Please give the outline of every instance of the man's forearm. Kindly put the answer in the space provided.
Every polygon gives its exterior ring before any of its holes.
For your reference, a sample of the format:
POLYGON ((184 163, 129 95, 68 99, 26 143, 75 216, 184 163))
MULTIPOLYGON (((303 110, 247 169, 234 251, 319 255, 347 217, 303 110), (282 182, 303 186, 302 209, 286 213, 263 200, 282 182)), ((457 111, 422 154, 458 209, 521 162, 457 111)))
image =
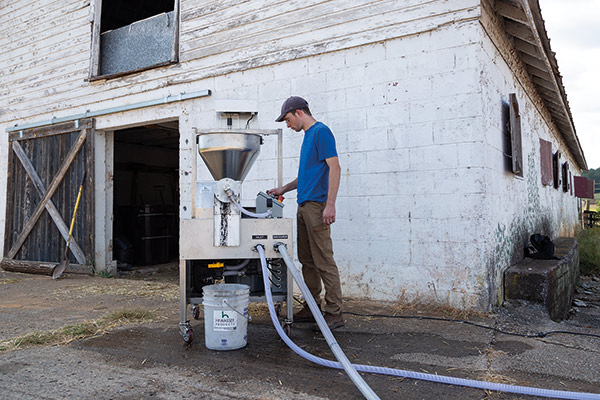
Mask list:
POLYGON ((335 206, 338 191, 340 182, 341 170, 339 163, 333 163, 328 167, 330 167, 329 176, 329 181, 327 201, 327 205, 335 206))
POLYGON ((297 188, 298 179, 296 178, 294 181, 290 182, 282 187, 282 188, 284 191, 286 193, 297 188))

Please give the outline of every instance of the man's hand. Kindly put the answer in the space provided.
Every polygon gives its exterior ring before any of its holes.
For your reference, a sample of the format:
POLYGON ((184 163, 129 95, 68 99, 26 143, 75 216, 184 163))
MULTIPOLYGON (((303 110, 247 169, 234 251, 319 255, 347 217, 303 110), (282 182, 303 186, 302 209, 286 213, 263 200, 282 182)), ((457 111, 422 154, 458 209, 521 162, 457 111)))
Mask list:
POLYGON ((283 195, 285 192, 282 186, 277 188, 274 188, 267 191, 267 194, 276 197, 283 195))
POLYGON ((283 186, 271 189, 267 191, 267 195, 268 194, 272 196, 277 197, 281 196, 286 193, 297 188, 297 177, 295 180, 283 186))
POLYGON ((330 225, 335 222, 335 213, 336 213, 335 209, 335 205, 326 205, 326 206, 323 212, 323 220, 324 224, 329 226, 330 225))

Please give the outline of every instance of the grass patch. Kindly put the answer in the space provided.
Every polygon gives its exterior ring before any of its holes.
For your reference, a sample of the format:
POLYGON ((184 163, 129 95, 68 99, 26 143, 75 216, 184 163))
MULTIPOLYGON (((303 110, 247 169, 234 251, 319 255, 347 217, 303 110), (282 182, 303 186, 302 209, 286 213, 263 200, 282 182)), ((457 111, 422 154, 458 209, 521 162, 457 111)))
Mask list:
POLYGON ((131 296, 134 297, 160 297, 166 301, 179 299, 179 288, 178 284, 166 282, 143 281, 119 279, 114 279, 108 284, 94 284, 86 285, 72 289, 58 289, 54 291, 55 295, 67 296, 73 298, 83 298, 92 295, 131 296))
POLYGON ((7 284, 9 284, 19 282, 19 279, 13 279, 3 278, 5 279, 0 279, 0 285, 7 284))
POLYGON ((600 274, 600 227, 593 227, 595 228, 585 229, 578 235, 578 240, 580 263, 580 271, 582 275, 600 274))
POLYGON ((34 332, 18 337, 0 341, 0 353, 34 347, 64 345, 76 340, 101 335, 118 326, 136 323, 143 323, 151 321, 155 318, 154 312, 134 309, 132 310, 118 310, 110 313, 96 320, 88 321, 73 325, 68 325, 57 330, 38 332, 34 332))

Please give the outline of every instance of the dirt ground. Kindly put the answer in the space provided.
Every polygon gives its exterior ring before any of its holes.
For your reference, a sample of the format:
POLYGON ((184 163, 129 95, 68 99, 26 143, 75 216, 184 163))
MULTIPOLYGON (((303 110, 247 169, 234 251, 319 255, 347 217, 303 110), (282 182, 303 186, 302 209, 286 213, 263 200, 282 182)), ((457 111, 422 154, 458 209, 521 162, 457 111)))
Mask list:
MULTIPOLYGON (((253 319, 248 328, 248 346, 232 351, 212 351, 204 346, 203 318, 191 321, 195 334, 194 343, 186 346, 179 333, 178 279, 176 270, 166 267, 159 273, 149 270, 118 279, 71 275, 54 282, 50 277, 0 272, 0 385, 3 398, 65 399, 69 398, 124 399, 154 398, 167 399, 197 398, 217 399, 361 399, 361 395, 344 372, 316 365, 296 355, 278 337, 270 321, 265 304, 250 304, 253 319), (118 310, 148 310, 154 316, 149 320, 119 324, 65 344, 20 345, 31 332, 48 332, 89 321, 97 321, 118 310)), ((600 337, 556 333, 542 338, 518 337, 463 323, 423 319, 427 316, 459 319, 507 331, 525 333, 560 331, 600 335, 600 278, 582 278, 573 312, 569 320, 560 323, 552 322, 540 307, 515 302, 487 315, 463 315, 447 311, 361 301, 346 301, 346 326, 333 333, 351 362, 443 375, 562 390, 600 393, 600 337), (378 314, 395 315, 403 318, 363 317, 354 314, 378 314)), ((527 399, 536 397, 487 391, 384 375, 362 374, 365 380, 382 399, 527 399)), ((290 336, 304 350, 324 358, 334 359, 321 334, 314 332, 310 323, 295 323, 290 336)))

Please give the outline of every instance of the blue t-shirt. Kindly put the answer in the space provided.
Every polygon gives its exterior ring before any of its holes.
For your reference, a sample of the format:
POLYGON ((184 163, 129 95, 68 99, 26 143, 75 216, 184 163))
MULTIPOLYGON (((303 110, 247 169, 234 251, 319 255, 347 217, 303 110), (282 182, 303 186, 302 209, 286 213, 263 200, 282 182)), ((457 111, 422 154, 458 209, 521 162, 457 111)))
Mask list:
POLYGON ((330 129, 324 123, 317 122, 305 132, 301 148, 299 164, 297 192, 297 200, 298 204, 302 204, 307 201, 324 202, 327 200, 328 190, 329 167, 325 160, 338 155, 336 149, 335 139, 330 129))

